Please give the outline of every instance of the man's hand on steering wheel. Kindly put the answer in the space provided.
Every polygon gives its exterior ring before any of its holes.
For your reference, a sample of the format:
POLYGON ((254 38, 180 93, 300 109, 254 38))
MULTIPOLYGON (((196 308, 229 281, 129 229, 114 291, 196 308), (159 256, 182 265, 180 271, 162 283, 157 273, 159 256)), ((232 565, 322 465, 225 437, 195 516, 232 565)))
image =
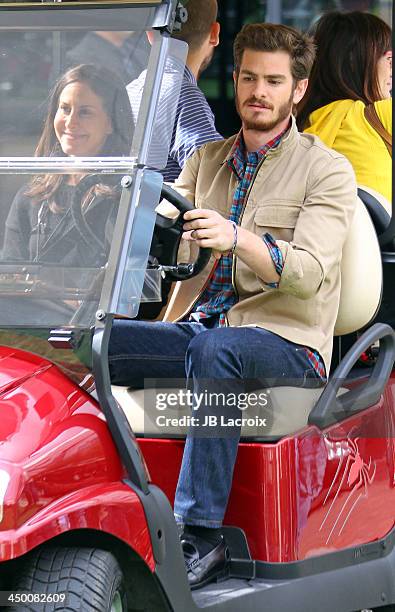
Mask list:
POLYGON ((228 252, 232 249, 234 242, 234 228, 232 222, 226 219, 216 211, 205 209, 194 209, 185 213, 183 217, 186 222, 183 226, 184 231, 182 238, 188 241, 193 241, 200 247, 213 249, 212 253, 217 260, 224 254, 228 252))
POLYGON ((196 211, 193 204, 167 184, 163 184, 162 189, 162 197, 164 198, 179 210, 181 214, 176 219, 164 217, 159 213, 157 215, 155 232, 156 236, 162 244, 162 253, 158 258, 162 268, 165 271, 167 280, 186 280, 200 273, 208 263, 211 255, 211 247, 204 245, 199 245, 199 252, 197 258, 194 263, 177 263, 178 251, 184 228, 184 214, 196 211))

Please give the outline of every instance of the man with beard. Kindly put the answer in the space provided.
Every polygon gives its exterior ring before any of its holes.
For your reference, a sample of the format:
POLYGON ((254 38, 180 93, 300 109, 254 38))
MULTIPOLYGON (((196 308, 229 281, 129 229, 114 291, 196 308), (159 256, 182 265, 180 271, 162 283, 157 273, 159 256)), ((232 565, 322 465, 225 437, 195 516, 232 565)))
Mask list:
MULTIPOLYGON (((215 126, 213 113, 203 93, 197 85, 198 79, 211 62, 215 48, 219 43, 220 26, 217 20, 218 7, 217 0, 187 0, 188 19, 179 32, 173 33, 172 38, 186 42, 189 48, 178 100, 167 165, 162 173, 166 182, 174 182, 179 175, 187 159, 201 146, 205 143, 222 139, 215 126)), ((159 162, 163 148, 163 142, 169 139, 166 134, 175 94, 178 90, 176 84, 179 65, 176 58, 170 57, 167 61, 164 84, 162 84, 162 97, 157 115, 160 122, 155 125, 150 163, 157 167, 161 167, 159 162)), ((146 70, 136 80, 131 82, 127 87, 134 117, 136 122, 142 97, 146 70)), ((149 33, 150 43, 152 38, 149 33)))
MULTIPOLYGON (((226 400, 210 406, 210 397, 240 395, 250 390, 274 385, 315 386, 324 384, 330 365, 333 335, 340 295, 340 266, 342 250, 357 202, 356 182, 351 165, 342 155, 325 147, 317 137, 298 133, 292 111, 305 93, 314 56, 314 45, 307 36, 283 25, 251 24, 245 26, 236 38, 234 46, 236 104, 242 123, 242 131, 228 140, 206 144, 189 159, 175 187, 197 207, 184 214, 184 244, 212 248, 212 262, 199 278, 181 283, 171 300, 166 317, 166 322, 153 323, 120 321, 114 326, 110 346, 110 372, 114 382, 143 386, 145 375, 154 378, 187 377, 195 401, 193 413, 203 424, 242 414, 226 400)), ((191 588, 198 588, 226 571, 229 556, 221 529, 230 492, 241 427, 212 428, 192 425, 186 441, 175 499, 174 511, 177 522, 183 525, 182 544, 191 588)))

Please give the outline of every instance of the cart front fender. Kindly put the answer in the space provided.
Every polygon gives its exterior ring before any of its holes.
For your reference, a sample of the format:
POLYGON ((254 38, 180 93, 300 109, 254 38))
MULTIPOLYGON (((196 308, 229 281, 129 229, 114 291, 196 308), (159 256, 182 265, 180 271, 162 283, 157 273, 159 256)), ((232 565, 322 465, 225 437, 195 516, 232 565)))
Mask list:
POLYGON ((96 530, 113 536, 124 542, 135 551, 153 572, 155 565, 151 542, 143 507, 139 498, 133 490, 124 483, 114 483, 106 485, 88 487, 57 500, 30 518, 16 529, 0 531, 0 561, 6 561, 21 556, 36 547, 66 532, 83 529, 96 530))

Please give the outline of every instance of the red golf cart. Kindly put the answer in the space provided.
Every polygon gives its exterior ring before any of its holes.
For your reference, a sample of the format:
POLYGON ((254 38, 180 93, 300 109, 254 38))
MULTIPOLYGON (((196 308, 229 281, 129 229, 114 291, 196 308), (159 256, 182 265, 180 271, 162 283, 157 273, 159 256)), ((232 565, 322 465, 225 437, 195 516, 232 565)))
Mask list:
POLYGON ((166 162, 186 54, 185 45, 168 37, 188 16, 177 0, 70 1, 56 2, 0 2, 1 61, 0 80, 0 148, 1 240, 8 226, 15 195, 36 177, 83 175, 71 201, 69 230, 90 254, 93 247, 94 219, 88 227, 81 204, 89 190, 108 178, 118 195, 111 247, 105 257, 71 264, 55 254, 60 251, 62 235, 50 235, 52 259, 38 246, 35 257, 17 258, 3 247, 0 263, 0 606, 23 610, 116 611, 133 610, 191 612, 197 609, 235 611, 349 612, 365 609, 391 610, 395 605, 395 262, 395 219, 379 195, 361 187, 357 212, 342 257, 342 290, 331 375, 324 389, 300 389, 289 386, 262 390, 270 400, 260 416, 269 426, 243 429, 224 529, 232 558, 227 578, 190 592, 172 506, 187 428, 188 407, 175 401, 165 420, 157 399, 164 389, 147 386, 143 391, 111 386, 106 356, 114 316, 153 318, 160 316, 171 282, 196 283, 211 254, 202 249, 194 263, 176 262, 181 232, 180 219, 156 214, 162 196, 182 212, 192 206, 164 183, 159 172, 166 162), (54 80, 65 71, 68 52, 90 34, 104 31, 138 33, 151 30, 153 42, 147 53, 142 95, 134 111, 135 127, 129 156, 75 157, 34 155, 46 110, 44 105, 54 80), (12 73, 22 65, 24 78, 12 73))

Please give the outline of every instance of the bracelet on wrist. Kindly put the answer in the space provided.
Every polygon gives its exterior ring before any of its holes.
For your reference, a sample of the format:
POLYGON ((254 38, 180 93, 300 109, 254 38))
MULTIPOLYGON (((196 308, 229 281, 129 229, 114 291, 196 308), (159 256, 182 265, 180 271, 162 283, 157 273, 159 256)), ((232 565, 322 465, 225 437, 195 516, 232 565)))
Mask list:
POLYGON ((230 221, 233 227, 233 244, 230 252, 233 254, 234 253, 237 246, 238 236, 238 228, 237 224, 233 221, 232 220, 230 221))

